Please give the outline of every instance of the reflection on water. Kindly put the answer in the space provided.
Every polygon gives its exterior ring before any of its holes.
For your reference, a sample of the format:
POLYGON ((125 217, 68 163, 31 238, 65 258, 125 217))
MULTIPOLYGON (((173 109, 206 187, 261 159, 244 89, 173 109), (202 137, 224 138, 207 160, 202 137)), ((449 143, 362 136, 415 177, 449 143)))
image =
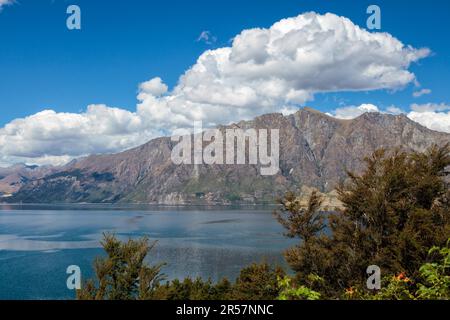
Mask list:
POLYGON ((168 278, 201 277, 217 280, 223 277, 235 278, 242 267, 251 263, 265 260, 269 262, 284 264, 280 253, 293 243, 282 236, 282 230, 271 214, 271 209, 253 209, 195 208, 125 207, 92 205, 51 207, 53 206, 26 206, 0 207, 0 299, 26 299, 71 298, 74 294, 65 288, 67 266, 74 264, 80 266, 85 278, 92 276, 92 262, 95 256, 102 254, 99 242, 104 232, 113 232, 121 239, 146 235, 151 239, 158 240, 158 245, 149 258, 152 263, 166 262, 167 266, 163 270, 168 278))

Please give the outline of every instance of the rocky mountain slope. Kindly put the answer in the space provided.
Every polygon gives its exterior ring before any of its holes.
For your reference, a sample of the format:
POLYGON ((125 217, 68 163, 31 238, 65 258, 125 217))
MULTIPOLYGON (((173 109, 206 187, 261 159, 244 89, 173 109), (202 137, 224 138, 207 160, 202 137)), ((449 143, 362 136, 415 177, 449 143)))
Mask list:
POLYGON ((275 176, 260 176, 259 165, 175 165, 171 160, 171 151, 175 144, 167 137, 155 139, 141 146, 118 154, 108 155, 94 155, 74 161, 43 176, 22 182, 19 190, 7 201, 16 202, 50 203, 61 202, 125 202, 171 204, 224 204, 236 202, 258 203, 271 202, 288 189, 296 189, 302 186, 314 187, 324 192, 331 192, 338 183, 346 179, 345 169, 359 171, 363 169, 362 158, 377 149, 383 147, 391 148, 396 147, 421 151, 433 144, 442 144, 450 141, 450 134, 432 131, 410 120, 404 115, 397 116, 377 113, 366 113, 353 120, 339 120, 309 108, 305 108, 292 115, 269 114, 258 117, 251 121, 242 121, 232 126, 242 128, 263 128, 280 130, 280 171, 275 176))

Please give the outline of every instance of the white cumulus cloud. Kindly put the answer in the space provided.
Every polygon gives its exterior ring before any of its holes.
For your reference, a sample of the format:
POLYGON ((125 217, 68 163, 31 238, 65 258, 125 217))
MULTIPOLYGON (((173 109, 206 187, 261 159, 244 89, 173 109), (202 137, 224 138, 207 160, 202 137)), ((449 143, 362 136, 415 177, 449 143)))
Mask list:
POLYGON ((376 106, 372 104, 362 104, 358 106, 348 106, 342 107, 335 109, 333 113, 329 114, 337 118, 342 119, 353 119, 365 113, 370 112, 380 112, 379 108, 376 106))
POLYGON ((417 122, 430 129, 438 131, 450 133, 450 112, 417 112, 413 111, 408 114, 408 116, 410 119, 417 122))
MULTIPOLYGON (((411 111, 406 114, 408 118, 432 130, 450 133, 450 106, 444 103, 438 104, 432 103, 420 104, 422 105, 414 104, 410 106, 411 111)), ((341 119, 353 119, 367 112, 376 112, 394 114, 404 113, 403 110, 395 106, 391 106, 383 110, 372 104, 362 104, 359 106, 347 106, 335 109, 332 113, 327 113, 331 116, 341 119)))
MULTIPOLYGON (((257 28, 244 30, 233 39, 231 46, 205 51, 189 69, 180 77, 176 86, 170 90, 161 78, 157 77, 139 85, 138 103, 134 112, 103 106, 89 106, 86 112, 78 114, 44 111, 26 118, 13 121, 0 130, 0 152, 3 162, 19 159, 30 162, 36 162, 53 157, 73 157, 90 153, 114 152, 130 147, 154 137, 187 126, 191 127, 194 120, 202 120, 206 126, 252 118, 263 113, 280 112, 289 113, 313 99, 316 93, 348 91, 362 91, 384 89, 397 89, 417 81, 414 74, 408 70, 411 64, 429 55, 431 50, 424 48, 417 49, 406 45, 388 33, 369 32, 352 23, 349 19, 332 14, 305 13, 298 16, 278 21, 269 28, 257 28)), ((347 117, 366 111, 375 111, 373 104, 338 111, 336 116, 347 117)))
POLYGON ((162 82, 162 78, 156 77, 148 81, 144 82, 139 85, 139 88, 141 92, 141 98, 142 96, 144 100, 144 94, 149 94, 153 96, 160 96, 164 94, 168 91, 168 86, 162 82))
POLYGON ((387 113, 396 115, 404 113, 404 112, 401 108, 394 106, 396 105, 392 105, 387 108, 386 107, 386 111, 387 113))
POLYGON ((425 104, 413 104, 410 106, 411 110, 419 113, 426 112, 436 112, 445 111, 450 109, 450 106, 444 103, 437 104, 435 103, 427 103, 425 104))
POLYGON ((349 19, 332 14, 320 15, 313 13, 306 13, 293 18, 283 19, 267 29, 259 28, 245 30, 235 37, 231 46, 204 52, 193 66, 181 76, 177 85, 171 92, 164 96, 142 95, 137 108, 162 125, 175 126, 190 125, 193 120, 203 120, 209 123, 221 123, 241 119, 248 119, 263 113, 274 112, 295 107, 313 99, 315 93, 335 91, 352 91, 399 88, 415 81, 415 76, 408 69, 411 63, 425 57, 431 52, 427 49, 415 49, 402 43, 387 33, 370 33, 353 24, 349 19))
POLYGON ((412 111, 408 113, 408 117, 413 120, 433 130, 445 132, 450 133, 450 105, 443 103, 438 104, 432 103, 420 104, 422 105, 414 104, 410 106, 412 111))
POLYGON ((118 108, 111 108, 104 105, 89 105, 85 113, 58 113, 52 110, 46 110, 22 119, 17 119, 9 123, 5 127, 0 129, 0 163, 27 162, 42 164, 46 163, 61 164, 75 157, 96 153, 116 152, 143 143, 156 134, 142 125, 142 120, 137 114, 118 108))

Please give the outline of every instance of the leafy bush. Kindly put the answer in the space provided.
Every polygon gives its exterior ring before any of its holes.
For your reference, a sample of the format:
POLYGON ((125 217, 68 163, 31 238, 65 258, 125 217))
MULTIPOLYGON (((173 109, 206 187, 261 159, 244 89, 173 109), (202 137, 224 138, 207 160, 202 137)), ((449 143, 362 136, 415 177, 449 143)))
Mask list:
POLYGON ((297 286, 292 286, 292 279, 287 276, 283 278, 279 278, 279 287, 282 288, 277 300, 319 300, 321 297, 321 293, 314 291, 303 285, 297 286))
POLYGON ((445 299, 450 299, 450 238, 444 248, 434 247, 428 251, 430 255, 438 254, 441 258, 440 262, 427 263, 422 266, 419 271, 425 282, 424 284, 420 283, 418 285, 418 289, 416 293, 418 299, 432 299, 436 300, 445 299))

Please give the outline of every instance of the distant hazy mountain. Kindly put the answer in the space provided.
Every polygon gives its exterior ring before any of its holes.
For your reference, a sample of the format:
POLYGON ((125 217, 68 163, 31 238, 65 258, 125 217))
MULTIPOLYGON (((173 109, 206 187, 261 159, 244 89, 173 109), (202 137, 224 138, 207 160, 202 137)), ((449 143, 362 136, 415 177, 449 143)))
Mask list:
POLYGON ((30 166, 23 164, 17 164, 7 168, 0 168, 0 195, 8 195, 16 192, 20 189, 22 185, 31 180, 41 178, 57 169, 50 166, 30 166))
POLYGON ((401 147, 407 149, 422 151, 434 143, 441 144, 450 141, 450 134, 432 131, 412 121, 402 114, 397 116, 377 113, 367 113, 353 120, 339 120, 309 108, 305 108, 292 115, 269 114, 258 117, 251 121, 243 121, 232 126, 243 128, 263 128, 280 130, 280 172, 274 176, 261 176, 258 165, 174 165, 170 157, 174 143, 167 137, 155 139, 141 146, 118 154, 108 155, 95 155, 74 161, 45 175, 27 178, 20 181, 20 190, 7 201, 20 202, 48 203, 63 202, 126 202, 172 204, 209 204, 237 202, 271 202, 288 189, 294 190, 302 186, 315 187, 324 192, 332 191, 339 182, 346 178, 345 169, 360 171, 362 167, 362 158, 380 147, 401 147))

